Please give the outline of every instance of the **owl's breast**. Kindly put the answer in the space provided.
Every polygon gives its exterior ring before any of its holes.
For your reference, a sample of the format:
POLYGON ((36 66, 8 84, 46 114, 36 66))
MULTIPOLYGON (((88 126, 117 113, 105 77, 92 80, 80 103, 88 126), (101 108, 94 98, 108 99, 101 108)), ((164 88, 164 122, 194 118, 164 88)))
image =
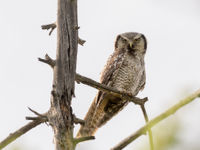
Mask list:
POLYGON ((115 75, 113 80, 113 84, 112 86, 117 89, 121 91, 126 91, 124 92, 132 93, 132 95, 136 95, 139 92, 142 78, 144 73, 144 63, 143 58, 140 58, 134 57, 131 55, 127 55, 124 60, 121 66, 115 75))

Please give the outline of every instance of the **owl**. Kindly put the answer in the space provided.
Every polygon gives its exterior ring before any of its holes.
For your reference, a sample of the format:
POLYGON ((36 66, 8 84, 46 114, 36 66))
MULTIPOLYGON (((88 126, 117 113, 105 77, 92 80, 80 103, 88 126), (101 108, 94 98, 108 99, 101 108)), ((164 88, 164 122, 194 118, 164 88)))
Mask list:
MULTIPOLYGON (((131 32, 127 32, 129 33, 124 33, 117 36, 115 44, 115 49, 113 53, 109 58, 101 74, 100 83, 107 85, 132 96, 136 96, 140 90, 144 88, 146 78, 145 73, 145 68, 144 57, 146 52, 147 44, 146 38, 143 34, 139 33, 131 32)), ((91 136, 95 134, 96 130, 102 126, 108 121, 125 107, 128 103, 130 102, 126 100, 101 91, 98 92, 93 101, 85 117, 85 124, 81 126, 81 127, 77 135, 79 137, 91 136)))

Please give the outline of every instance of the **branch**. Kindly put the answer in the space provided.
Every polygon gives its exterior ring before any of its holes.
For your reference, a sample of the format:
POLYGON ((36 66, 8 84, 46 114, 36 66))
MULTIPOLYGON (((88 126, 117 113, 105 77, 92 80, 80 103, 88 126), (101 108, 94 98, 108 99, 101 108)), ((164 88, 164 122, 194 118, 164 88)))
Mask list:
POLYGON ((13 133, 10 134, 7 138, 0 142, 0 149, 4 148, 6 146, 17 139, 19 137, 27 132, 33 128, 41 124, 42 123, 43 123, 47 120, 42 119, 44 118, 37 117, 37 119, 31 122, 30 122, 13 133))
POLYGON ((90 140, 94 140, 96 138, 93 136, 86 136, 88 137, 84 137, 76 138, 74 140, 74 144, 77 145, 78 143, 90 140))
POLYGON ((78 40, 78 45, 79 43, 82 47, 86 41, 82 39, 79 37, 78 40))
POLYGON ((4 148, 6 146, 17 139, 19 137, 27 132, 33 128, 39 125, 40 124, 48 121, 48 119, 46 115, 48 113, 42 114, 41 114, 35 111, 28 107, 28 109, 32 112, 38 116, 36 117, 26 117, 27 120, 33 120, 33 121, 27 124, 19 129, 13 133, 12 133, 5 139, 1 142, 0 143, 0 149, 4 148))
POLYGON ((117 97, 119 97, 123 99, 125 99, 129 101, 131 101, 136 104, 143 105, 144 105, 144 103, 148 100, 147 98, 141 99, 136 97, 132 97, 132 96, 126 93, 124 93, 118 90, 111 87, 109 87, 103 84, 101 84, 89 78, 82 76, 81 75, 76 73, 76 78, 74 79, 78 82, 76 83, 82 83, 97 89, 104 92, 109 93, 117 97))
MULTIPOLYGON (((154 150, 154 148, 153 137, 151 128, 148 129, 149 142, 150 146, 150 150, 154 150)), ((149 121, 149 119, 144 105, 140 105, 143 113, 143 115, 145 119, 146 125, 149 121)))
POLYGON ((44 30, 48 30, 51 29, 49 33, 49 37, 51 35, 53 31, 56 27, 57 26, 56 23, 55 21, 55 23, 44 25, 43 25, 40 27, 44 30))
MULTIPOLYGON (((43 25, 40 27, 44 30, 48 30, 51 29, 49 33, 50 36, 54 30, 57 26, 56 21, 55 23, 44 25, 43 25)), ((80 38, 78 38, 78 45, 79 43, 82 47, 86 41, 80 38)), ((75 26, 75 28, 77 31, 80 27, 75 26)))
POLYGON ((29 110, 34 113, 37 117, 26 117, 26 120, 34 120, 43 119, 46 123, 48 120, 47 115, 48 113, 41 114, 32 109, 28 107, 29 110))
POLYGON ((132 134, 128 137, 121 141, 121 142, 111 149, 112 150, 120 150, 127 146, 129 144, 136 139, 146 132, 148 129, 154 126, 161 121, 173 114, 178 110, 189 103, 190 103, 195 99, 198 97, 200 97, 200 89, 198 90, 194 93, 190 95, 184 99, 180 101, 176 104, 167 110, 156 117, 150 121, 144 126, 142 127, 134 133, 132 134))
POLYGON ((73 115, 73 121, 75 124, 79 124, 84 125, 85 123, 85 121, 76 117, 77 116, 73 115))
POLYGON ((45 56, 45 59, 39 58, 38 59, 39 61, 45 63, 49 65, 50 65, 53 69, 56 64, 56 61, 54 60, 49 56, 48 55, 47 53, 45 56))

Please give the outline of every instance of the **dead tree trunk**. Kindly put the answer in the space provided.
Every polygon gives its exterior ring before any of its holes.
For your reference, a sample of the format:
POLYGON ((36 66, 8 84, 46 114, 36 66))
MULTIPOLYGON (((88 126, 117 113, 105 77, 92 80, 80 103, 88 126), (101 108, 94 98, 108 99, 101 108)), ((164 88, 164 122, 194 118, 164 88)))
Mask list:
POLYGON ((48 113, 48 118, 49 122, 53 129, 54 133, 54 141, 56 150, 74 150, 75 146, 73 136, 73 117, 71 105, 71 100, 74 95, 74 86, 76 65, 77 51, 78 40, 77 21, 77 0, 58 0, 57 24, 57 51, 55 63, 52 64, 53 68, 53 76, 54 74, 51 101, 51 107, 48 113))

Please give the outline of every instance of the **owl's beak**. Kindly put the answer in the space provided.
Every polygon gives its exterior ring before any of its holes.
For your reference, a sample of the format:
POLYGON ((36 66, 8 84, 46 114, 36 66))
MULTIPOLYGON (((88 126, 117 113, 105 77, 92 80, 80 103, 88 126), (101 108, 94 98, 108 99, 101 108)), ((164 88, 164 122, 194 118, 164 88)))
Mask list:
POLYGON ((134 45, 133 42, 130 42, 129 45, 131 49, 134 49, 134 45))

